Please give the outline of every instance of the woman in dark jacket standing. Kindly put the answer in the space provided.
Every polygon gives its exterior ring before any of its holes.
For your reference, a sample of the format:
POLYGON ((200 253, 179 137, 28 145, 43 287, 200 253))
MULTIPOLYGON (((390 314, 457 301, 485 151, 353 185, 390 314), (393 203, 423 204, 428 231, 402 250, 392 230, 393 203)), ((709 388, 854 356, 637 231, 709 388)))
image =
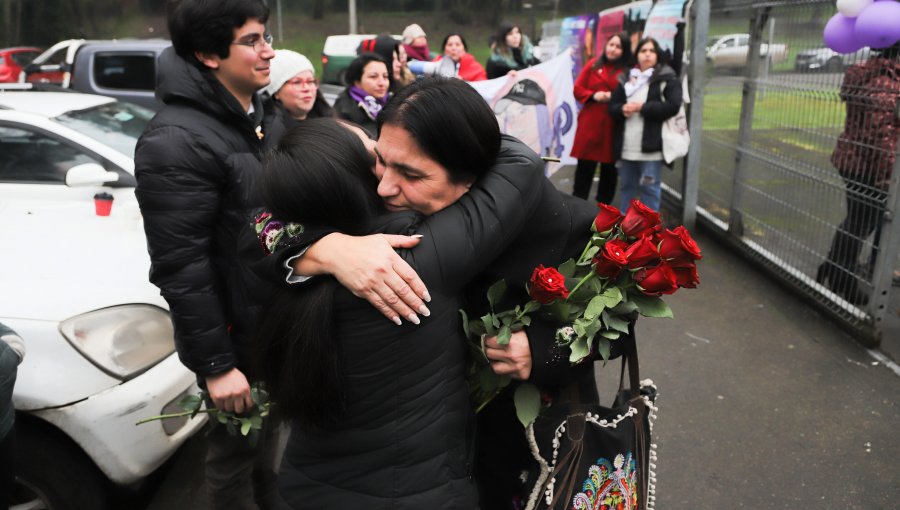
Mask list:
POLYGON ((662 64, 660 47, 655 39, 645 38, 638 43, 636 56, 637 64, 627 75, 623 73, 610 101, 609 112, 616 121, 616 154, 619 159, 618 167, 620 185, 618 195, 619 207, 626 209, 631 200, 636 198, 655 211, 659 210, 661 199, 661 170, 663 162, 662 147, 662 125, 665 120, 676 115, 682 102, 682 88, 677 76, 670 66, 662 64))
POLYGON ((387 102, 390 96, 390 71, 386 62, 380 55, 369 52, 360 55, 347 67, 345 81, 346 89, 339 95, 334 104, 334 109, 339 117, 357 124, 367 131, 371 136, 375 136, 377 130, 376 119, 387 102))
POLYGON ((534 55, 534 49, 532 43, 526 35, 521 33, 519 26, 509 21, 501 23, 496 34, 492 37, 491 48, 491 54, 486 64, 487 79, 491 79, 505 76, 511 72, 521 70, 541 63, 534 55))
POLYGON ((619 84, 618 79, 631 59, 630 44, 627 34, 621 33, 610 37, 605 46, 603 54, 587 63, 576 80, 574 86, 574 97, 584 105, 578 116, 578 124, 572 148, 571 155, 578 159, 574 181, 573 195, 587 200, 598 162, 600 166, 600 178, 595 201, 610 205, 615 195, 617 181, 616 158, 613 141, 616 123, 608 113, 608 106, 613 92, 619 84))

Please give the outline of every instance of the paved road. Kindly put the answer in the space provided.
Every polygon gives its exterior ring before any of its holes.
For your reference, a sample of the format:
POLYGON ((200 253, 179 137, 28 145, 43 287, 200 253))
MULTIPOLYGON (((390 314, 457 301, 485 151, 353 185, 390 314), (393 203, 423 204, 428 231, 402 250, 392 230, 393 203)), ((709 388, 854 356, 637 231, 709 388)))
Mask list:
MULTIPOLYGON (((674 320, 642 319, 637 326, 643 377, 653 378, 660 390, 659 415, 653 431, 659 447, 657 508, 785 508, 844 508, 877 509, 895 508, 900 497, 900 411, 897 400, 900 390, 900 368, 877 360, 832 323, 727 249, 699 231, 696 235, 705 255, 699 267, 702 284, 698 290, 681 291, 668 299, 675 313, 674 320)), ((144 496, 146 510, 202 509, 206 501, 202 489, 202 440, 194 439, 179 453, 144 496)), ((612 394, 619 366, 598 367, 601 391, 612 394)), ((556 179, 563 190, 571 185, 564 174, 556 179)))

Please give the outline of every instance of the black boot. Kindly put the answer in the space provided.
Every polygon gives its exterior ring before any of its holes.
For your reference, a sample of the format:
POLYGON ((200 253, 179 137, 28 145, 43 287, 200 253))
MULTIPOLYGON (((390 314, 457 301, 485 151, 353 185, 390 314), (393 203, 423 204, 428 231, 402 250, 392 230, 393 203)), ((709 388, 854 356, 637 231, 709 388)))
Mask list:
POLYGON ((868 302, 869 296, 859 288, 859 281, 857 275, 843 269, 829 261, 825 261, 817 268, 816 279, 817 282, 824 285, 851 304, 858 306, 865 306, 868 302))

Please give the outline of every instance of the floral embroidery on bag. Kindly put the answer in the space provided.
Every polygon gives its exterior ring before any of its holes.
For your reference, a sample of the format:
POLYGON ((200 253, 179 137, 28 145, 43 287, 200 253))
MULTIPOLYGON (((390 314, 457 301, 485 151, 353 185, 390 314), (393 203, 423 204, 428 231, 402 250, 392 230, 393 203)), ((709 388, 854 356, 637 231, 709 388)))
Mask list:
POLYGON ((616 455, 613 463, 604 458, 598 459, 596 465, 590 467, 588 479, 583 483, 582 492, 573 497, 572 508, 578 510, 586 509, 597 510, 631 510, 637 507, 637 467, 630 451, 626 457, 621 454, 616 455))
POLYGON ((296 223, 289 223, 285 224, 280 221, 274 220, 271 213, 265 212, 258 215, 255 219, 255 229, 261 246, 267 255, 273 253, 279 244, 287 245, 291 245, 295 237, 303 233, 304 229, 303 225, 296 223))

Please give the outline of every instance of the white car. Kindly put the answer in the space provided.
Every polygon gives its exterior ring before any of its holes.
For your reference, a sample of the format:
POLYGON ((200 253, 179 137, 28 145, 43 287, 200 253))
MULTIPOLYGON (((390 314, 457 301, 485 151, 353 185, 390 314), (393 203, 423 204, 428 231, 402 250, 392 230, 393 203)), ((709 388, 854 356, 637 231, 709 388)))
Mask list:
POLYGON ((166 303, 148 279, 149 261, 141 216, 134 193, 134 146, 153 112, 103 96, 73 93, 0 90, 0 321, 16 331, 25 341, 27 353, 19 369, 14 395, 19 446, 17 483, 13 508, 103 509, 111 486, 134 486, 157 468, 206 422, 201 417, 135 425, 143 418, 179 410, 177 404, 184 395, 198 392, 195 376, 181 364, 174 351, 173 330, 166 303), (115 197, 109 217, 96 214, 94 194, 105 192, 115 197))

